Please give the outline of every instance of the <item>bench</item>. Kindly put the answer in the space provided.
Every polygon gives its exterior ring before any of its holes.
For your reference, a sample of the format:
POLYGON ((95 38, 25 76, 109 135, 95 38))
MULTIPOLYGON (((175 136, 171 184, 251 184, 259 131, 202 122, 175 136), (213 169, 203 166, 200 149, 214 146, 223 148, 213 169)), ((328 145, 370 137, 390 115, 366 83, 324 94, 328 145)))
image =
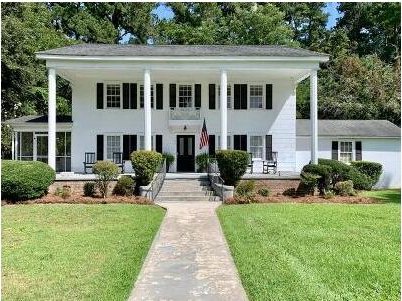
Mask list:
POLYGON ((94 152, 85 152, 85 158, 83 163, 84 165, 84 172, 86 175, 88 167, 89 168, 92 168, 93 166, 96 162, 96 157, 94 152))
POLYGON ((272 171, 273 174, 276 174, 277 170, 277 152, 268 152, 266 155, 267 159, 263 161, 263 172, 264 174, 268 174, 272 171))
POLYGON ((125 159, 124 161, 123 159, 123 153, 121 152, 113 152, 112 157, 112 162, 117 165, 117 166, 121 168, 122 172, 123 174, 124 172, 125 159))

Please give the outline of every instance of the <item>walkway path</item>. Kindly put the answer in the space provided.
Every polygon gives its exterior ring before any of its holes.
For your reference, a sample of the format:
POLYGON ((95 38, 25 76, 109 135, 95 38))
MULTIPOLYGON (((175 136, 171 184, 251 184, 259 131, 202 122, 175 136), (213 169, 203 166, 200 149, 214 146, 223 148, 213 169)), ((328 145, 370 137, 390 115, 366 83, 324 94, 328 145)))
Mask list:
POLYGON ((160 230, 151 248, 129 300, 178 300, 182 301, 189 300, 232 300, 241 301, 248 300, 240 281, 215 211, 220 202, 195 202, 183 201, 181 202, 164 202, 159 204, 168 209, 160 230))

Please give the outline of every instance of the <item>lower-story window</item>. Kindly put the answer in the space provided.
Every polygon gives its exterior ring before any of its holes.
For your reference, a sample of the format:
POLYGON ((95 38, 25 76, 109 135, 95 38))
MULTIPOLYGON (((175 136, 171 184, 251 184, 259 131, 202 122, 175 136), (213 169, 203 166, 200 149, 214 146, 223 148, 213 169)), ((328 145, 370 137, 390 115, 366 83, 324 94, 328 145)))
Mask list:
POLYGON ((340 142, 339 157, 340 161, 344 162, 345 163, 351 163, 349 162, 353 161, 353 143, 350 141, 342 141, 340 142))
POLYGON ((253 159, 257 158, 258 159, 262 159, 263 157, 263 137, 261 136, 250 136, 250 152, 252 153, 253 159))
MULTIPOLYGON (((227 149, 231 149, 231 136, 227 136, 227 149)), ((218 151, 219 150, 221 149, 221 137, 219 134, 218 139, 218 143, 216 147, 218 151)))
MULTIPOLYGON (((139 135, 139 145, 138 149, 141 150, 145 150, 145 138, 142 134, 140 137, 139 135)), ((154 136, 151 136, 151 149, 154 150, 155 150, 154 147, 154 136)))
POLYGON ((112 160, 114 151, 115 152, 121 152, 121 136, 119 135, 110 135, 106 136, 106 157, 108 160, 112 160))

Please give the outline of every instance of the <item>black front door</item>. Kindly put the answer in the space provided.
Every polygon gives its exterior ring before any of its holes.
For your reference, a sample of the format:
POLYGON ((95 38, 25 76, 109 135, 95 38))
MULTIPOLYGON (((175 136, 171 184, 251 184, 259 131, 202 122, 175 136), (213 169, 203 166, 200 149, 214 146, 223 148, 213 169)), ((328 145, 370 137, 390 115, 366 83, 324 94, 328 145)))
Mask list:
POLYGON ((177 138, 177 171, 180 172, 194 172, 195 166, 195 157, 194 153, 195 141, 195 136, 193 135, 178 135, 177 138))

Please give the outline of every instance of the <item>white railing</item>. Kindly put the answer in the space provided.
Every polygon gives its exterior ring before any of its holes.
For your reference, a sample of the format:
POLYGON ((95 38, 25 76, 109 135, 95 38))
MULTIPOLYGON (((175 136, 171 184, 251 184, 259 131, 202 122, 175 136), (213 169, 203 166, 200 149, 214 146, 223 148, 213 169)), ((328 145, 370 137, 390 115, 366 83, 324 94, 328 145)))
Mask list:
POLYGON ((178 107, 180 108, 170 108, 170 116, 169 114, 170 120, 200 120, 200 109, 198 108, 182 108, 178 107))

